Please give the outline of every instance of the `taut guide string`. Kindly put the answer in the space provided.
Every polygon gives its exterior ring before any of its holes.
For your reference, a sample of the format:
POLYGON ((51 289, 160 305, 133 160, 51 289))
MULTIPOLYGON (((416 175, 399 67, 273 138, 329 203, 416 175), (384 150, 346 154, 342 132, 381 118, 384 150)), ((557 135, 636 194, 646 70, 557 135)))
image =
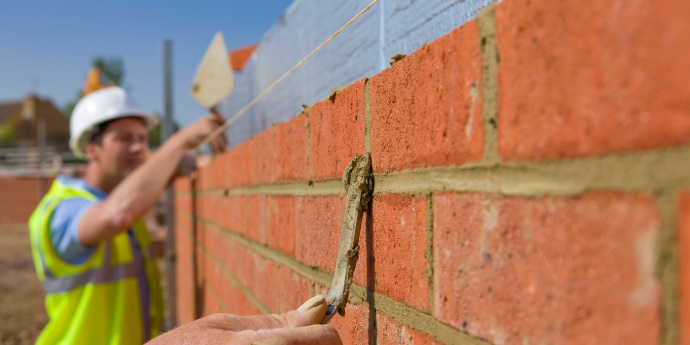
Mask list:
POLYGON ((269 92, 274 88, 299 67, 303 64, 313 55, 350 25, 363 14, 368 10, 380 0, 374 0, 367 6, 321 44, 283 75, 256 97, 226 121, 218 128, 206 137, 196 148, 197 149, 210 141, 222 132, 247 111, 269 92))

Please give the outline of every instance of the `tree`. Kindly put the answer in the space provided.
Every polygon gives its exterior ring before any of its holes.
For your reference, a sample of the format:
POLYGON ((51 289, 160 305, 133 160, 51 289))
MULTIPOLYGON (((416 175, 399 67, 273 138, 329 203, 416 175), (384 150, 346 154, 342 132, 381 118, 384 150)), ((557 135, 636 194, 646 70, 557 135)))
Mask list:
MULTIPOLYGON (((121 85, 125 75, 124 68, 124 64, 121 58, 114 57, 110 58, 100 57, 94 57, 91 62, 91 67, 94 67, 100 70, 102 79, 101 84, 107 84, 111 82, 115 83, 117 85, 121 85)), ((69 119, 77 103, 83 94, 83 89, 80 89, 77 94, 76 98, 72 101, 68 102, 62 109, 63 115, 69 119)))
POLYGON ((19 138, 19 136, 14 127, 11 124, 7 123, 0 126, 0 147, 8 146, 12 146, 19 138))
POLYGON ((124 67, 123 62, 121 58, 111 58, 97 57, 92 60, 92 67, 98 68, 102 73, 102 75, 108 80, 102 80, 103 85, 109 83, 107 82, 112 82, 118 85, 122 85, 122 81, 124 77, 124 67))

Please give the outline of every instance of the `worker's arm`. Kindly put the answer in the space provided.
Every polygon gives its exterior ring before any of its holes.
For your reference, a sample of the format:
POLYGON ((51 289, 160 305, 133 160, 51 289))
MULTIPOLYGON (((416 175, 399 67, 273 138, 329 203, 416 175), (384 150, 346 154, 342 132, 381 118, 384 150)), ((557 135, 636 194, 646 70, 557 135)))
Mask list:
POLYGON ((297 310, 278 315, 239 316, 228 314, 214 314, 184 325, 161 335, 151 340, 147 345, 162 344, 170 345, 185 344, 258 344, 305 345, 309 344, 330 345, 342 345, 342 341, 333 326, 320 324, 326 314, 327 306, 323 296, 317 295, 306 302, 297 310))
MULTIPOLYGON (((183 155, 189 150, 194 148, 207 136, 223 123, 223 118, 215 113, 199 120, 174 134, 145 162, 117 185, 104 201, 95 205, 85 212, 78 226, 78 238, 85 245, 93 245, 103 240, 109 239, 118 233, 126 230, 159 200, 161 194, 174 174, 183 155)), ((224 135, 219 135, 210 143, 214 151, 219 151, 225 148, 226 142, 224 135)))

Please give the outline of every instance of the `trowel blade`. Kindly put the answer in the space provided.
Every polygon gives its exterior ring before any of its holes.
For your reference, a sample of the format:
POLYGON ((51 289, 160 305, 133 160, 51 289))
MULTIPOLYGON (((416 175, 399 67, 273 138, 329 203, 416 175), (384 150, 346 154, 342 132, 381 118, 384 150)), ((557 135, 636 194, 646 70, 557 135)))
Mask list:
POLYGON ((202 60, 198 67, 190 90, 191 96, 207 109, 212 109, 220 102, 232 94, 234 86, 233 73, 224 41, 222 33, 218 32, 213 39, 202 60))

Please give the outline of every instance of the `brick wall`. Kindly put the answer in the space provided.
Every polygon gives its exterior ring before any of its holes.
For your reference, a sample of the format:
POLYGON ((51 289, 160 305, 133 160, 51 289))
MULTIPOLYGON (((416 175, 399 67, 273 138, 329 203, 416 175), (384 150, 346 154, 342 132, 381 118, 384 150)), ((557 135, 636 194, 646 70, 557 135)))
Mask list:
POLYGON ((346 315, 331 320, 346 344, 665 344, 690 343, 690 270, 680 260, 690 248, 690 86, 686 79, 690 72, 690 4, 679 0, 647 1, 590 1, 507 0, 485 8, 478 17, 429 44, 380 73, 347 86, 332 99, 324 99, 287 122, 276 125, 213 160, 194 181, 179 178, 175 183, 177 192, 178 316, 180 323, 217 311, 246 315, 292 310, 313 294, 326 294, 336 259, 345 200, 340 179, 350 160, 359 153, 371 153, 375 182, 373 202, 363 221, 359 258, 346 315))
POLYGON ((45 180, 35 177, 18 177, 12 176, 10 177, 0 177, 0 193, 2 193, 2 197, 0 197, 0 225, 21 224, 28 224, 29 217, 36 207, 41 199, 42 195, 39 196, 42 180, 44 184, 42 191, 47 192, 54 178, 46 178, 45 180))

